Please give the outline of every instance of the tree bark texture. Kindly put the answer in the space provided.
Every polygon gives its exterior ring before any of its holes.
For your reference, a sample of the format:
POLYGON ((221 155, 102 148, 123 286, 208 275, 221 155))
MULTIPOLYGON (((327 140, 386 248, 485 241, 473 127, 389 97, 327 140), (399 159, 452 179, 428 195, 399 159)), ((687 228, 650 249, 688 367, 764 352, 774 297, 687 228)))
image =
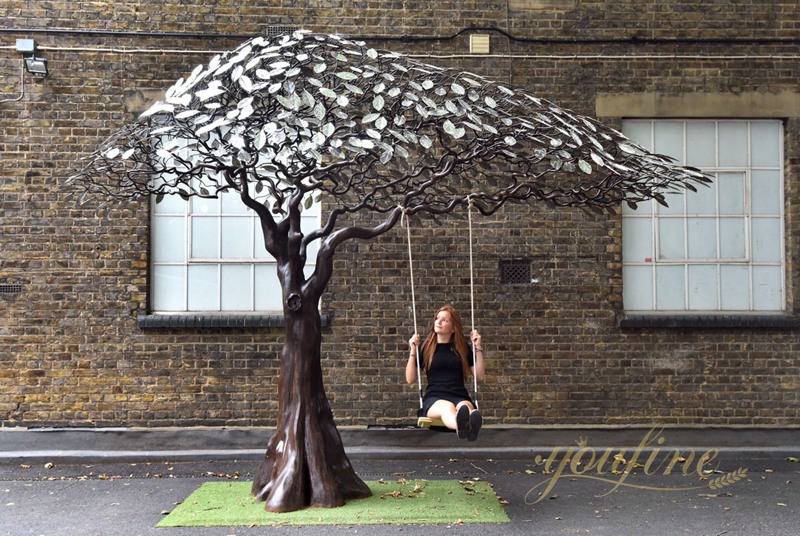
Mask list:
POLYGON ((337 507, 350 500, 368 497, 372 494, 368 487, 356 474, 344 450, 323 385, 321 362, 321 320, 316 302, 304 301, 300 310, 286 313, 286 339, 283 350, 279 386, 279 413, 276 432, 269 442, 265 456, 256 473, 251 493, 265 504, 266 511, 287 512, 309 507, 337 507))

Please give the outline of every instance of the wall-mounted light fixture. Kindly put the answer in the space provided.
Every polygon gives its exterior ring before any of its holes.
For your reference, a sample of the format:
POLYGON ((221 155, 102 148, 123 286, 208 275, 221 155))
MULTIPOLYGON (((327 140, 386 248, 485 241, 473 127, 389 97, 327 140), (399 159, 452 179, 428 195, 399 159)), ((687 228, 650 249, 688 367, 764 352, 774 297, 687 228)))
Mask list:
POLYGON ((30 73, 44 76, 48 74, 47 59, 36 56, 37 48, 37 42, 33 39, 16 39, 16 50, 23 55, 26 70, 30 73))

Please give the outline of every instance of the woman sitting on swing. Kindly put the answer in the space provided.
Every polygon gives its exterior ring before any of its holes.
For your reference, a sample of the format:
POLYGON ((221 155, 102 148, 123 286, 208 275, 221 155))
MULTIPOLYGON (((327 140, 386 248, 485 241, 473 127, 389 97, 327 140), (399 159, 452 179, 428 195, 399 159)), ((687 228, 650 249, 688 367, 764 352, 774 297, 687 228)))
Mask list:
MULTIPOLYGON (((452 306, 444 306, 437 310, 432 328, 425 340, 419 348, 423 367, 426 372, 428 382, 419 416, 440 419, 447 428, 456 430, 459 438, 475 441, 482 424, 482 416, 469 396, 465 383, 468 370, 474 375, 477 380, 483 380, 485 373, 484 358, 480 335, 476 329, 471 332, 471 338, 476 355, 473 360, 473 353, 463 335, 462 321, 457 311, 452 306)), ((406 369, 406 382, 412 384, 417 378, 417 347, 420 341, 419 334, 414 334, 409 341, 410 353, 406 369)))

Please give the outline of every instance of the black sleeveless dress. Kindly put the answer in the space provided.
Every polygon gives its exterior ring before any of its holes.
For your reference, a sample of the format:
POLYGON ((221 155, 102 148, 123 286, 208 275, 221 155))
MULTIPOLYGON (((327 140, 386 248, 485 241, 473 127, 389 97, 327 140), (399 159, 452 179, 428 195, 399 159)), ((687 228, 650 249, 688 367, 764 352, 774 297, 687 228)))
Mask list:
MULTIPOLYGON (((464 383, 461 359, 450 343, 438 343, 436 347, 430 367, 427 372, 427 385, 423 399, 423 406, 420 412, 420 416, 426 416, 429 409, 437 401, 443 399, 455 404, 465 400, 472 402, 464 383)), ((468 357, 468 362, 471 367, 475 364, 471 348, 468 357)))

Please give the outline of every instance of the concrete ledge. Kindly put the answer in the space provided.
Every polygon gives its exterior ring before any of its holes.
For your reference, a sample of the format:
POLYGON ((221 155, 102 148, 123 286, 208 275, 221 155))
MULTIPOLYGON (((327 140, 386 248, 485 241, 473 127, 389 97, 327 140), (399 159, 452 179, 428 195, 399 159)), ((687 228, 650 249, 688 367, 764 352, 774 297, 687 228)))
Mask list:
MULTIPOLYGON (((531 458, 538 454, 544 455, 556 448, 578 447, 579 442, 594 449, 621 448, 649 450, 657 449, 744 451, 767 458, 798 454, 800 442, 800 428, 724 427, 675 427, 653 428, 637 426, 557 427, 500 427, 486 426, 475 443, 460 441, 452 434, 413 428, 341 428, 340 433, 348 455, 357 458, 385 459, 510 458, 531 458)), ((63 462, 98 461, 122 461, 250 459, 260 459, 275 428, 94 428, 0 429, 0 462, 16 462, 58 459, 63 462)))
POLYGON ((756 118, 783 118, 800 116, 800 93, 788 91, 777 93, 758 92, 724 93, 694 92, 674 95, 648 92, 615 94, 608 93, 598 94, 596 101, 596 116, 601 117, 632 118, 642 117, 647 118, 664 118, 668 117, 691 118, 740 118, 744 116, 756 118))

